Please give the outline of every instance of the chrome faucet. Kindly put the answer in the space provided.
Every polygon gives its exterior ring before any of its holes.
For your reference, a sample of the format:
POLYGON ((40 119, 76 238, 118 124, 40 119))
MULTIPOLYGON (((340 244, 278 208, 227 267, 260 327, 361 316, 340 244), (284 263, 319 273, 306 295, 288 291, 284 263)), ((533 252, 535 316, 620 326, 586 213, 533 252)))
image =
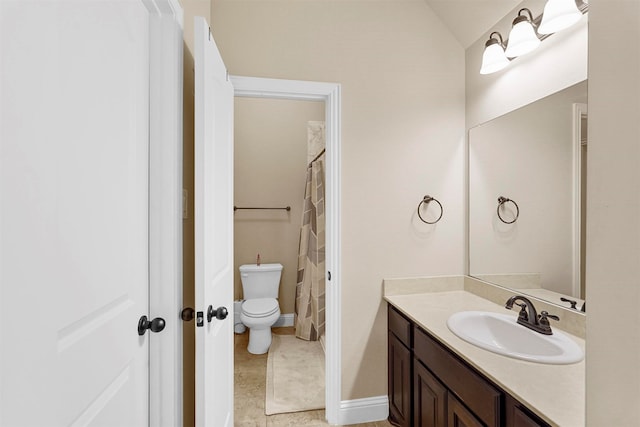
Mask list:
POLYGON ((520 307, 517 323, 542 334, 548 335, 552 335, 553 333, 548 319, 559 320, 559 316, 551 315, 546 310, 538 314, 532 302, 525 297, 516 295, 509 298, 505 304, 505 308, 512 309, 514 304, 520 307), (521 303, 515 302, 517 301, 521 301, 521 303))

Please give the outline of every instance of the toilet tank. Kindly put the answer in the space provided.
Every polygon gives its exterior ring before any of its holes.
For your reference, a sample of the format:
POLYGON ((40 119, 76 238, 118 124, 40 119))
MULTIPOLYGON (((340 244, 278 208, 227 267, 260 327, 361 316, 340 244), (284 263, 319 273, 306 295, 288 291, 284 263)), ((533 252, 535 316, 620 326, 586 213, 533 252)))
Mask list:
POLYGON ((278 293, 281 275, 283 267, 280 263, 273 263, 269 264, 246 264, 239 267, 244 299, 267 298, 278 298, 278 293))

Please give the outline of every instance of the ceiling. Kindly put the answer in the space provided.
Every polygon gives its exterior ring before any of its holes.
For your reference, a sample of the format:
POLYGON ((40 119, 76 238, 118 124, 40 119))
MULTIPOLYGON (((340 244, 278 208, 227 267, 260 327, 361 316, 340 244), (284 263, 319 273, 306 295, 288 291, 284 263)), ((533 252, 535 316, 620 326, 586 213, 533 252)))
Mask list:
POLYGON ((435 13, 450 30, 463 47, 466 49, 519 4, 523 0, 425 0, 435 13))

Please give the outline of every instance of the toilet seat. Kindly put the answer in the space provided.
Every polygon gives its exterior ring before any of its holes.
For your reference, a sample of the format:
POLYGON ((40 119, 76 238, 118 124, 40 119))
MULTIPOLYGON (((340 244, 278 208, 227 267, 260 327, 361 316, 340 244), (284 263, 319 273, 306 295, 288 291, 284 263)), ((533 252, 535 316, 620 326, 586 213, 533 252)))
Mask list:
POLYGON ((275 298, 258 298, 256 299, 252 299, 246 300, 242 305, 242 312, 245 316, 254 318, 258 318, 267 317, 279 311, 279 307, 278 302, 275 298))

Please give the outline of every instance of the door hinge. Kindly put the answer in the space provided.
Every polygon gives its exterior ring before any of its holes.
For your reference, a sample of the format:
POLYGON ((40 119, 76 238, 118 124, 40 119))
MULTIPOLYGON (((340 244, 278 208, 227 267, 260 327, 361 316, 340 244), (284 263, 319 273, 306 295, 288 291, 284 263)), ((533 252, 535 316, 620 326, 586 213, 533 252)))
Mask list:
POLYGON ((187 189, 183 189, 182 194, 182 219, 184 220, 188 219, 188 191, 187 189))

